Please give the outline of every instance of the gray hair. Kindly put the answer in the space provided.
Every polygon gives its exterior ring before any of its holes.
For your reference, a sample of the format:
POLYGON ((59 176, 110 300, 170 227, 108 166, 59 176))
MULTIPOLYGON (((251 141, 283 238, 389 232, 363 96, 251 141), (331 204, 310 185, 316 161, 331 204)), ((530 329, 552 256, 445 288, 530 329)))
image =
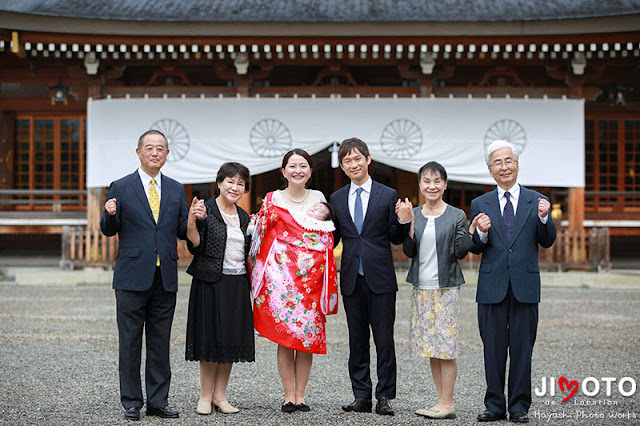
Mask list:
POLYGON ((485 159, 487 166, 491 166, 490 161, 490 157, 492 153, 500 149, 506 148, 510 148, 513 154, 515 161, 519 161, 519 157, 520 153, 517 147, 512 144, 506 140, 495 140, 486 148, 485 159))

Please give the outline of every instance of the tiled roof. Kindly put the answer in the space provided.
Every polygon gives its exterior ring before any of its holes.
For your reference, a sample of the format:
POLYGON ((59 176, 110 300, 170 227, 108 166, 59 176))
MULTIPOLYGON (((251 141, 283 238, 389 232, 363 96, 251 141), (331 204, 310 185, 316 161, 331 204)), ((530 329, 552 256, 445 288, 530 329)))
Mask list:
POLYGON ((3 0, 0 4, 0 11, 18 12, 37 15, 114 20, 209 22, 399 22, 496 21, 529 21, 597 17, 634 14, 640 13, 640 0, 332 0, 86 0, 3 0))

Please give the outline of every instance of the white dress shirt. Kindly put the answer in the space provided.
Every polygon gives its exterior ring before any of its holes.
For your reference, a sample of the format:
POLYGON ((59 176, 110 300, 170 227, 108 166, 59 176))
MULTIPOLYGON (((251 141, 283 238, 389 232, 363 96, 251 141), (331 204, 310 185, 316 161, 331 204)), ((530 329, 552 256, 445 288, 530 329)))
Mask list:
POLYGON ((149 191, 151 184, 151 178, 155 178, 156 182, 155 183, 155 187, 158 194, 158 199, 161 200, 161 171, 154 177, 152 177, 147 174, 139 167, 138 172, 140 177, 148 200, 149 200, 149 191))
MULTIPOLYGON (((520 185, 516 183, 516 184, 509 189, 510 197, 511 202, 513 207, 514 217, 516 216, 517 212, 518 203, 520 192, 520 185)), ((504 214, 504 209, 506 205, 507 199, 504 195, 507 191, 502 188, 498 186, 497 191, 500 209, 501 214, 504 214)), ((477 229, 478 235, 481 241, 485 244, 488 240, 488 232, 483 232, 477 229)), ((544 224, 546 224, 548 219, 548 215, 543 218, 539 216, 540 221, 544 224)))

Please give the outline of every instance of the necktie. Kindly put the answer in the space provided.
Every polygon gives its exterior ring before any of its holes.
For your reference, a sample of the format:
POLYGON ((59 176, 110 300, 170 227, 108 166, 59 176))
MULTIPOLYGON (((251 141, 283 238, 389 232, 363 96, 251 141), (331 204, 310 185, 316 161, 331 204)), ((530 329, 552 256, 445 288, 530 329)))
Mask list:
POLYGON ((158 222, 159 215, 160 201, 155 185, 156 185, 156 179, 152 177, 149 190, 149 204, 155 221, 158 222))
MULTIPOLYGON (((356 191, 356 196, 354 212, 354 223, 358 233, 361 233, 363 222, 363 208, 362 204, 361 195, 363 188, 358 188, 356 191)), ((358 268, 358 272, 360 275, 364 275, 364 271, 362 261, 362 254, 361 252, 358 268)))
POLYGON ((364 188, 358 188, 356 191, 356 196, 354 214, 354 223, 359 234, 362 228, 363 222, 363 209, 362 205, 361 194, 364 188))
POLYGON ((514 212, 513 205, 510 200, 511 194, 507 191, 504 195, 506 199, 506 202, 503 213, 503 218, 507 239, 507 243, 510 244, 511 242, 511 236, 515 218, 514 212))
MULTIPOLYGON (((160 206, 160 200, 155 186, 157 181, 152 177, 149 190, 149 203, 154 219, 156 223, 158 222, 160 206)), ((158 253, 156 264, 158 267, 160 264, 159 254, 158 253)))

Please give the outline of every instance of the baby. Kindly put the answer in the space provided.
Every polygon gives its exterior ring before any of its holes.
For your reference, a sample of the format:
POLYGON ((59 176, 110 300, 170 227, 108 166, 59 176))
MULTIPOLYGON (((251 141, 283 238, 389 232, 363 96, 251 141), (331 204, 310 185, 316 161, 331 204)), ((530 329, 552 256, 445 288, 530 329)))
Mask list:
POLYGON ((332 206, 327 202, 318 202, 307 209, 306 214, 310 217, 322 221, 329 221, 333 220, 334 212, 332 206))

